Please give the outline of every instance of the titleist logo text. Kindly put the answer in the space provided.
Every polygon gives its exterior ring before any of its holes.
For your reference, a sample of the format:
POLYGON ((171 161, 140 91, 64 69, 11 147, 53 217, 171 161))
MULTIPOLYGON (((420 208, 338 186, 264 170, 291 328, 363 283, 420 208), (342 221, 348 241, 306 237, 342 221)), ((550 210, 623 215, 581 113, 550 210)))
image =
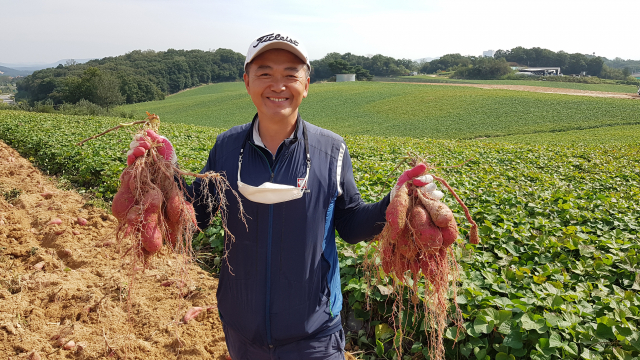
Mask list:
POLYGON ((256 40, 256 44, 253 47, 255 48, 261 44, 262 43, 264 43, 272 41, 284 41, 289 43, 295 46, 298 46, 298 41, 289 38, 288 36, 284 37, 279 34, 275 34, 275 36, 272 32, 271 34, 265 35, 261 37, 256 40))

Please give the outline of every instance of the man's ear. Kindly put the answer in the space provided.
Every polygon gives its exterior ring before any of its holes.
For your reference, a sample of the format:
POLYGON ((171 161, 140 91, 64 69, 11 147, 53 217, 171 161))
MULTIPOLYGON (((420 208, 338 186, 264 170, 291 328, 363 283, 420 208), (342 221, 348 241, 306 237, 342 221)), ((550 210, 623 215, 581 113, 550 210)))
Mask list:
POLYGON ((303 96, 303 98, 305 98, 307 97, 310 83, 310 77, 307 77, 306 80, 305 86, 305 90, 303 96))
POLYGON ((249 90, 249 77, 246 72, 243 74, 243 78, 245 85, 245 87, 248 93, 249 90))

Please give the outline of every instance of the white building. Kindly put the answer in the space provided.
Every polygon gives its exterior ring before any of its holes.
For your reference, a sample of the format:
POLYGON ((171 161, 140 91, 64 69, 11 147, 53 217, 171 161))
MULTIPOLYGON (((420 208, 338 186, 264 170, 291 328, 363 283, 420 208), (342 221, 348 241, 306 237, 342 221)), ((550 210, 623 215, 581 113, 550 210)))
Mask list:
POLYGON ((519 69, 519 72, 515 74, 517 75, 536 75, 541 76, 558 75, 562 75, 560 67, 538 67, 534 68, 523 68, 519 69))
POLYGON ((495 51, 493 50, 489 50, 487 51, 483 51, 483 52, 482 56, 485 57, 494 57, 495 51))
POLYGON ((336 74, 336 82, 343 82, 352 81, 356 81, 356 74, 336 74))

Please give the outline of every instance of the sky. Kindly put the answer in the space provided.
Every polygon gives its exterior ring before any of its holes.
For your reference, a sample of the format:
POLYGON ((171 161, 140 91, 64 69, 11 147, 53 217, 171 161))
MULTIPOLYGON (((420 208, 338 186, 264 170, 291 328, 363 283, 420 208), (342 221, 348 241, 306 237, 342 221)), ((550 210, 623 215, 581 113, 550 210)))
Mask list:
POLYGON ((355 0, 351 1, 285 0, 272 2, 248 0, 37 0, 0 0, 0 63, 33 64, 51 63, 63 59, 87 59, 121 55, 134 50, 198 49, 207 50, 226 48, 245 54, 251 42, 258 37, 273 32, 289 33, 306 47, 311 60, 319 59, 331 52, 365 55, 381 54, 397 58, 417 59, 455 53, 466 55, 480 55, 486 50, 509 49, 517 46, 546 48, 551 50, 592 54, 609 58, 640 59, 640 47, 637 42, 639 22, 631 16, 638 13, 639 0, 538 0, 529 2, 494 0, 463 0, 403 1, 355 0))

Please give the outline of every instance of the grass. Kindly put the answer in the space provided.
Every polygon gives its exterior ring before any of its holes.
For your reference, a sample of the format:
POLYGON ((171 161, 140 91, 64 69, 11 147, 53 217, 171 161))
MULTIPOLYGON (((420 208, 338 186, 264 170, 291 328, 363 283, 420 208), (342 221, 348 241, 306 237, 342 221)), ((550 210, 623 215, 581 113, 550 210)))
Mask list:
POLYGON ((567 89, 608 92, 637 94, 638 86, 630 85, 608 84, 591 84, 562 82, 533 80, 470 80, 452 79, 440 77, 434 77, 426 75, 419 75, 417 76, 403 76, 387 78, 383 77, 376 77, 373 81, 388 82, 405 82, 428 83, 441 83, 464 84, 481 84, 504 85, 517 85, 534 86, 567 89))
MULTIPOLYGON (((370 82, 324 83, 311 85, 309 96, 303 101, 300 110, 305 120, 343 135, 391 136, 439 139, 469 139, 592 129, 605 126, 640 125, 640 101, 515 91, 443 86, 433 87, 409 84, 370 82)), ((165 100, 124 106, 120 109, 142 114, 146 111, 157 113, 164 122, 180 123, 221 128, 227 128, 250 121, 256 111, 242 83, 223 83, 204 86, 171 96, 165 100)))

